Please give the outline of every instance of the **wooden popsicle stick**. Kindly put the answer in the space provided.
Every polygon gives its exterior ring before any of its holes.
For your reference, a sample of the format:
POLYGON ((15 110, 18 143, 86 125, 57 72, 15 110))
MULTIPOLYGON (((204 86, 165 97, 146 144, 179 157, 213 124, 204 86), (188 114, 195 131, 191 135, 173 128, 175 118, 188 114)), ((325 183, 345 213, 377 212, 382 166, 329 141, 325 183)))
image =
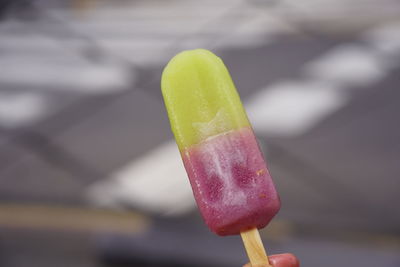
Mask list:
POLYGON ((252 267, 272 267, 269 262, 268 259, 266 252, 261 239, 257 228, 254 228, 244 231, 241 232, 241 236, 248 256, 252 267))

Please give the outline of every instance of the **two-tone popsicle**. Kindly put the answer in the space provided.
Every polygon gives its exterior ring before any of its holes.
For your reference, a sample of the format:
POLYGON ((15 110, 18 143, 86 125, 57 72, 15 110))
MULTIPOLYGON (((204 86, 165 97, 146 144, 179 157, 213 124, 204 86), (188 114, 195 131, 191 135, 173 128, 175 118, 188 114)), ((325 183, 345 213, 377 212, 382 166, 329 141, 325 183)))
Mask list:
POLYGON ((279 210, 280 202, 269 172, 244 109, 229 73, 222 60, 209 51, 202 49, 181 52, 175 56, 164 69, 162 76, 162 92, 173 132, 181 154, 192 188, 197 204, 206 223, 211 230, 219 235, 231 235, 243 233, 249 230, 265 227, 279 210))

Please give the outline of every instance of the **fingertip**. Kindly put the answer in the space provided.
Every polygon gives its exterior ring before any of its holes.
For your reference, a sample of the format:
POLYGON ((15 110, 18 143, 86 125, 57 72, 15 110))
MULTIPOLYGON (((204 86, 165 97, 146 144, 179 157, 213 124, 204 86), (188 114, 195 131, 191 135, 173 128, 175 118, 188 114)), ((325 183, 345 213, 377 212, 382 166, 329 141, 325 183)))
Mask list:
POLYGON ((283 253, 285 254, 279 254, 273 255, 269 257, 269 260, 273 267, 299 267, 300 265, 299 261, 293 254, 287 253, 283 253))

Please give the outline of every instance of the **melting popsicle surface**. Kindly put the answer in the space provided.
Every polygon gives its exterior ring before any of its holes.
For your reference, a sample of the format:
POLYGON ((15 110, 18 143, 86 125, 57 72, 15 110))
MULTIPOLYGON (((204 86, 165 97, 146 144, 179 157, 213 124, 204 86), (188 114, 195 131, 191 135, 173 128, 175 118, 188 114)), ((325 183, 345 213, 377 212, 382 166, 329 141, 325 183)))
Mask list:
POLYGON ((184 164, 189 176, 197 203, 208 226, 215 232, 221 235, 237 234, 242 230, 251 227, 262 228, 268 223, 279 209, 279 202, 269 174, 253 133, 251 129, 246 126, 241 129, 221 134, 185 150, 183 157, 184 164))
POLYGON ((238 234, 243 230, 255 227, 260 228, 265 227, 278 211, 280 206, 279 197, 276 191, 253 132, 233 83, 225 66, 220 59, 207 50, 199 49, 180 53, 172 59, 163 72, 162 83, 162 90, 172 128, 184 162, 197 204, 206 223, 212 231, 220 235, 238 234))

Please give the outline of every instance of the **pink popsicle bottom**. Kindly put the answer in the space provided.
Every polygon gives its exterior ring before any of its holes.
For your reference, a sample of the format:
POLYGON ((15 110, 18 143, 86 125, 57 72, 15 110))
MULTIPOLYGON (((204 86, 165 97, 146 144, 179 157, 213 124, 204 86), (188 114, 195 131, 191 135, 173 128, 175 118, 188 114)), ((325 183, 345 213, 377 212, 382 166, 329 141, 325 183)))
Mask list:
POLYGON ((245 127, 240 129, 221 134, 210 138, 198 144, 192 146, 182 152, 183 161, 190 181, 197 204, 206 223, 212 231, 219 235, 230 235, 239 234, 241 230, 246 230, 253 227, 262 228, 266 226, 280 208, 280 201, 255 137, 251 128, 245 127))

